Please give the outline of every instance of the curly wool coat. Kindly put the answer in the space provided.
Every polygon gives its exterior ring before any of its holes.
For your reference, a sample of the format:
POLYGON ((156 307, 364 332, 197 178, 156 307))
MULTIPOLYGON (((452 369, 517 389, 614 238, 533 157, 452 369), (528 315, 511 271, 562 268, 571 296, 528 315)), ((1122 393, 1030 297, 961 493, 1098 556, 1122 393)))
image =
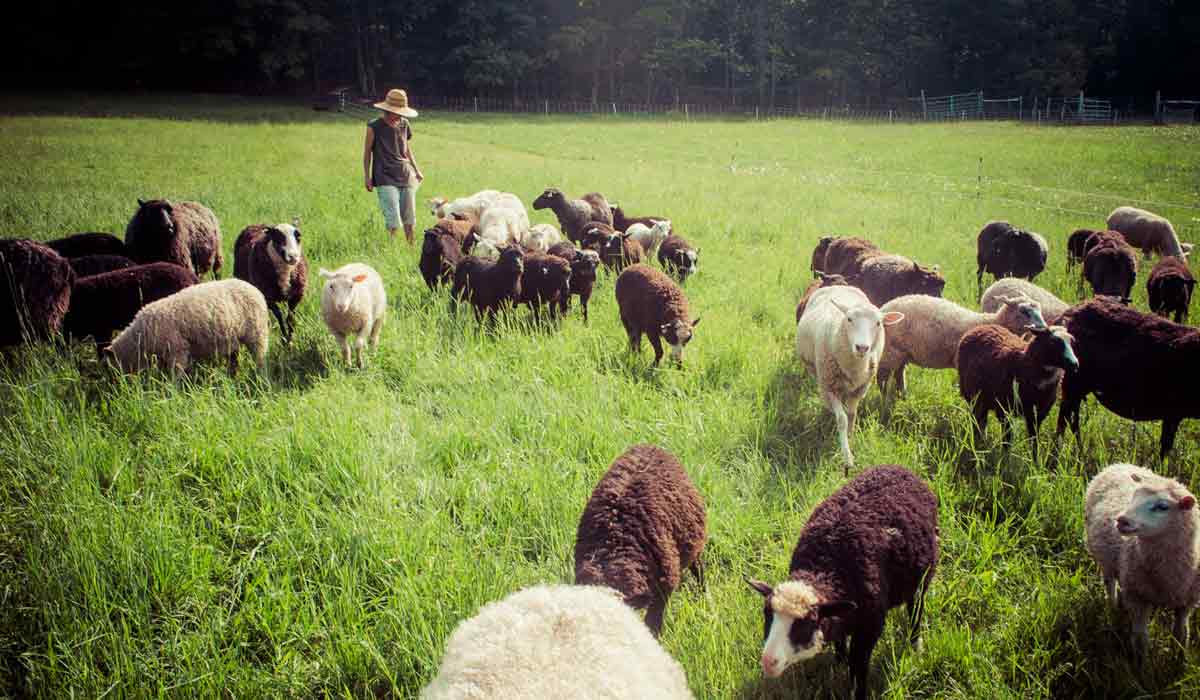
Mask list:
POLYGON ((1098 232, 1091 229, 1077 229, 1070 234, 1067 241, 1066 269, 1069 271, 1071 267, 1082 262, 1087 252, 1086 242, 1093 235, 1098 232))
POLYGON ((1147 287, 1150 311, 1165 316, 1173 314, 1175 323, 1184 323, 1187 319, 1191 296, 1196 282, 1187 265, 1186 259, 1172 256, 1165 256, 1154 266, 1147 280, 1147 287))
POLYGON ((945 279, 936 268, 924 267, 903 256, 888 254, 882 254, 869 257, 862 261, 858 276, 851 279, 852 284, 863 290, 873 305, 881 306, 891 300, 909 294, 920 294, 937 297, 941 297, 945 284, 945 279))
POLYGON ((980 301, 980 309, 986 313, 994 313, 1003 307, 1002 298, 1024 296, 1039 303, 1044 321, 1048 325, 1056 324, 1060 316, 1070 305, 1047 290, 1025 279, 1008 277, 997 280, 984 291, 980 301))
POLYGON ((705 506, 702 497, 675 456, 655 445, 642 444, 631 447, 614 461, 595 488, 584 510, 578 528, 574 555, 576 584, 606 585, 620 592, 627 604, 636 609, 648 608, 646 622, 656 637, 660 634, 665 607, 672 592, 678 588, 683 571, 691 569, 697 576, 702 576, 700 558, 707 539, 705 506))
MULTIPOLYGON (((586 325, 588 321, 588 304, 593 291, 600 261, 598 254, 593 251, 585 251, 575 248, 574 244, 567 242, 562 242, 550 247, 549 254, 567 260, 571 267, 571 275, 569 283, 570 293, 580 297, 583 320, 586 325)), ((569 298, 566 306, 569 310, 569 298)))
POLYGON ((1164 256, 1183 256, 1190 246, 1182 245, 1170 221, 1159 215, 1139 208, 1124 206, 1116 209, 1110 214, 1106 222, 1109 229, 1119 232, 1132 247, 1140 249, 1148 257, 1152 251, 1164 256))
POLYGON ((85 232, 71 235, 46 242, 45 244, 66 258, 76 258, 95 255, 113 255, 129 257, 125 243, 114 234, 99 232, 85 232))
POLYGON ((72 300, 63 324, 64 334, 77 339, 92 337, 99 354, 114 335, 131 323, 142 307, 198 283, 199 279, 192 271, 172 263, 161 262, 127 268, 77 279, 72 292, 72 300))
POLYGON ((424 240, 418 267, 427 285, 432 292, 440 284, 446 284, 452 281, 455 267, 466 255, 463 251, 463 244, 473 228, 470 221, 450 219, 441 219, 435 225, 424 232, 424 240))
POLYGON ((867 259, 885 254, 880 248, 870 241, 862 238, 854 237, 847 238, 834 238, 827 244, 822 271, 833 274, 840 274, 849 279, 856 277, 862 272, 863 265, 867 259))
POLYGON ((833 236, 824 236, 819 239, 813 251, 810 266, 810 271, 815 277, 818 272, 823 272, 828 248, 831 242, 839 237, 833 236))
POLYGON ((673 234, 667 237, 659 247, 657 255, 658 262, 663 269, 676 278, 682 283, 686 282, 687 278, 698 270, 698 249, 694 248, 691 243, 681 236, 673 234))
MULTIPOLYGON (((277 227, 262 225, 249 225, 241 232, 235 244, 234 276, 250 283, 262 292, 270 310, 279 323, 284 341, 290 341, 294 328, 294 310, 301 302, 306 291, 308 279, 308 262, 302 254, 294 264, 288 264, 280 252, 286 244, 286 233, 277 227), (286 321, 279 305, 287 303, 288 313, 286 321)), ((294 230, 297 245, 299 242, 300 230, 294 230)))
POLYGON ((79 257, 67 259, 77 278, 90 276, 132 267, 136 265, 134 261, 126 257, 118 255, 87 255, 79 257))
POLYGON ((218 278, 223 261, 219 223, 212 211, 200 203, 189 201, 172 202, 168 200, 139 201, 139 208, 126 227, 125 242, 130 257, 138 263, 171 262, 192 269, 199 277, 211 270, 214 278, 218 278))
POLYGON ((1137 270, 1137 258, 1132 248, 1123 241, 1102 240, 1087 252, 1083 265, 1083 275, 1090 285, 1095 295, 1104 295, 1125 299, 1130 297, 1135 283, 1137 270))
POLYGON ((67 259, 45 245, 26 239, 0 239, 0 347, 15 345, 30 341, 47 340, 61 331, 62 323, 69 307, 75 275, 67 259))
POLYGON ((524 269, 521 280, 521 292, 517 299, 517 303, 526 303, 533 313, 535 319, 539 318, 542 305, 548 305, 551 319, 555 320, 567 311, 570 294, 571 264, 559 257, 540 253, 526 253, 523 258, 524 269))
POLYGON ((627 332, 632 352, 639 352, 643 334, 648 337, 655 353, 655 366, 659 364, 663 355, 661 340, 665 339, 672 347, 674 357, 681 363, 683 348, 692 338, 693 330, 700 320, 691 318, 686 297, 681 289, 665 273, 643 264, 635 264, 626 269, 618 278, 615 285, 615 292, 621 320, 627 332))
POLYGON ((481 320, 485 312, 491 319, 503 307, 514 305, 521 295, 524 267, 522 250, 515 246, 510 246, 501 252, 499 260, 494 262, 474 257, 466 257, 456 266, 451 296, 453 301, 469 301, 474 308, 476 317, 481 320))

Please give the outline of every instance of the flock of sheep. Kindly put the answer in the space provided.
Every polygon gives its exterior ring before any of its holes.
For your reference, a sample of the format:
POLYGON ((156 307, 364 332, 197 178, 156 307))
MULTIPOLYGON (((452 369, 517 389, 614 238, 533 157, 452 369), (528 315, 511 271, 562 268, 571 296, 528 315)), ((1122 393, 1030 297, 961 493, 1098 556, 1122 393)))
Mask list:
MULTIPOLYGON (((822 237, 812 255, 816 279, 798 304, 796 352, 834 416, 846 472, 855 462, 849 445, 860 403, 874 380, 886 398, 890 381, 903 394, 906 365, 958 369, 961 395, 973 407, 978 438, 991 411, 999 414, 1008 441, 1007 415, 1020 410, 1032 437, 1062 391, 1057 430, 1079 430, 1079 403, 1092 392, 1107 409, 1132 420, 1162 420, 1162 455, 1167 455, 1181 419, 1200 416, 1194 390, 1165 397, 1149 389, 1168 381, 1187 384, 1200 351, 1200 332, 1184 324, 1194 282, 1186 264, 1187 247, 1164 218, 1124 206, 1113 212, 1104 231, 1078 231, 1070 236, 1068 267, 1079 262, 1095 296, 1072 306, 1031 282, 1045 267, 1049 249, 1042 237, 1001 222, 988 223, 977 237, 978 284, 986 271, 997 277, 975 312, 940 297, 945 281, 940 271, 885 252, 863 238, 822 237), (1175 322, 1133 309, 1129 298, 1138 262, 1133 247, 1163 255, 1148 278, 1152 312, 1176 314, 1175 322)), ((534 586, 487 605, 453 632, 436 678, 421 693, 427 699, 482 697, 691 697, 683 670, 657 643, 669 598, 689 570, 703 586, 707 519, 703 497, 675 456, 653 445, 635 445, 618 457, 599 481, 581 515, 575 545, 575 586, 534 586)), ((122 240, 108 233, 84 233, 43 243, 22 239, 0 240, 0 347, 61 336, 94 341, 98 353, 130 372, 156 366, 177 373, 206 358, 227 358, 234 374, 242 346, 264 362, 272 313, 287 343, 309 279, 299 223, 246 226, 235 243, 234 279, 218 280, 222 262, 219 223, 201 203, 155 200, 140 203, 122 240)), ((664 339, 678 362, 697 325, 681 285, 698 267, 698 251, 662 217, 629 217, 597 192, 575 199, 548 188, 532 206, 553 211, 562 227, 532 224, 518 196, 491 190, 430 204, 438 222, 426 231, 418 268, 431 290, 450 283, 452 303, 469 302, 482 321, 521 303, 558 319, 578 295, 584 318, 600 265, 618 274, 613 289, 632 350, 647 336, 660 363, 664 339), (662 270, 646 263, 655 252, 662 270)), ((762 672, 772 678, 830 645, 848 662, 857 699, 866 697, 869 662, 890 608, 907 606, 912 644, 919 644, 924 598, 939 562, 938 499, 922 479, 899 465, 866 468, 817 506, 796 542, 785 582, 746 581, 764 600, 762 672)), ((1086 493, 1087 548, 1101 568, 1109 599, 1131 610, 1133 647, 1145 650, 1149 612, 1157 606, 1175 611, 1174 637, 1185 643, 1189 613, 1200 604, 1200 515, 1184 485, 1140 467, 1117 463, 1094 476, 1086 493)), ((365 263, 350 263, 332 272, 322 269, 321 315, 349 364, 377 342, 388 306, 381 277, 365 263)))

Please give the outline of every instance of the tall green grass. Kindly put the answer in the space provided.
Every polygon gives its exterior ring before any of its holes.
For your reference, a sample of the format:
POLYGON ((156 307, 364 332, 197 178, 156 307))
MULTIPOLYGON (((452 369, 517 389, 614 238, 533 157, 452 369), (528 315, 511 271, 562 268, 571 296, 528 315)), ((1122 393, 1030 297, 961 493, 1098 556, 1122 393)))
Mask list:
MULTIPOLYGON (((429 294, 416 271, 417 250, 387 239, 373 195, 361 189, 362 122, 270 102, 183 96, 65 100, 8 97, 0 106, 0 234, 48 238, 83 229, 122 232, 140 197, 196 198, 221 218, 227 254, 243 225, 303 217, 305 250, 313 268, 364 260, 382 272, 391 308, 378 350, 363 371, 346 369, 319 319, 316 275, 291 348, 272 340, 267 371, 228 378, 218 362, 182 379, 113 376, 97 366, 90 348, 22 348, 0 360, 0 694, 21 697, 411 697, 432 677, 452 627, 485 603, 534 582, 570 581, 575 526, 592 486, 614 458, 634 442, 656 442, 678 455, 705 496, 710 520, 707 586, 687 580, 668 606, 663 644, 683 665, 698 698, 825 697, 848 690, 846 669, 826 659, 767 683, 758 674, 762 601, 741 578, 782 579, 797 534, 811 509, 844 481, 831 420, 794 356, 794 310, 817 236, 865 234, 889 250, 943 266, 949 298, 970 305, 975 298, 974 235, 988 219, 1004 218, 1047 235, 1053 251, 1041 283, 1068 299, 1078 298, 1075 279, 1064 272, 1064 239, 1074 227, 1099 227, 1110 209, 1134 199, 1173 218, 1185 239, 1197 240, 1200 131, 1188 128, 1042 129, 1010 124, 888 125, 811 122, 680 121, 422 114, 413 145, 427 178, 418 199, 500 187, 530 200, 551 184, 573 194, 599 189, 633 214, 665 215, 701 249, 702 272, 686 285, 693 310, 705 317, 681 368, 650 369, 650 352, 629 356, 607 276, 599 281, 587 327, 574 312, 557 331, 533 327, 522 309, 487 333, 465 311, 451 318, 445 294, 429 294)), ((909 394, 881 425, 878 393, 870 393, 852 444, 860 464, 901 463, 930 479, 940 498, 943 559, 929 598, 925 650, 908 650, 902 613, 895 615, 872 663, 872 690, 888 697, 1183 697, 1200 689, 1198 653, 1175 648, 1164 626, 1154 626, 1149 663, 1135 667, 1082 542, 1082 496, 1088 477, 1110 461, 1153 462, 1158 428, 1121 421, 1093 403, 1085 410, 1083 447, 1065 439, 1054 457, 1035 464, 1024 439, 1009 452, 971 443, 970 417, 951 372, 911 369, 909 394)), ((1170 472, 1195 485, 1198 429, 1186 422, 1170 472)), ((1044 426, 1042 455, 1051 454, 1053 419, 1044 426)))

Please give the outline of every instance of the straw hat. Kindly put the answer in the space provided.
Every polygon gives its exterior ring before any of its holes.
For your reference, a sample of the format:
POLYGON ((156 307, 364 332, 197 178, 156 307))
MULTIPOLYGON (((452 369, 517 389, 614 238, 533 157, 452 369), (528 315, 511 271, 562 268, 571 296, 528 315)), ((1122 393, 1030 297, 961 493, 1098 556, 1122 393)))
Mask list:
POLYGON ((385 100, 374 104, 375 108, 394 113, 407 117, 417 117, 419 112, 409 107, 407 94, 404 90, 396 89, 392 89, 387 92, 385 100))

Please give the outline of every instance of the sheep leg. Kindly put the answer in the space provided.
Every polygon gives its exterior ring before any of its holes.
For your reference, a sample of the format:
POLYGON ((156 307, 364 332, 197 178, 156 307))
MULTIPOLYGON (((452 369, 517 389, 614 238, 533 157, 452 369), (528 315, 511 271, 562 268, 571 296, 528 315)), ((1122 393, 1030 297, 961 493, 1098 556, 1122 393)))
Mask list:
POLYGON ((367 333, 360 333, 355 340, 355 348, 357 356, 357 364, 360 370, 365 367, 365 356, 367 344, 367 333))
POLYGON ((847 651, 847 647, 845 639, 838 639, 833 642, 834 646, 835 656, 839 661, 848 662, 847 651))
POLYGON ((384 318, 382 317, 375 319, 372 325, 370 333, 370 345, 373 349, 377 347, 379 338, 384 321, 384 318))
POLYGON ((285 344, 290 343, 290 334, 288 326, 281 310, 277 304, 270 304, 269 307, 270 310, 277 320, 280 326, 282 339, 285 344))
POLYGON ((1172 449, 1181 420, 1182 419, 1164 419, 1162 423, 1162 428, 1160 440, 1160 459, 1165 460, 1172 449))
POLYGON ((346 335, 338 333, 334 335, 339 345, 343 358, 344 363, 347 365, 351 365, 351 350, 346 335))
POLYGON ((1104 574, 1104 583, 1107 601, 1112 607, 1117 608, 1119 603, 1118 598, 1117 577, 1104 574))
POLYGON ((586 326, 588 319, 588 302, 590 298, 590 293, 586 294, 580 294, 580 304, 581 302, 583 320, 586 326))
POLYGON ((980 397, 976 397, 973 408, 974 426, 974 441, 976 449, 981 446, 986 430, 987 423, 989 415, 989 408, 980 397))
POLYGON ((229 356, 229 373, 230 377, 236 377, 238 369, 238 350, 234 349, 229 356))
POLYGON ((873 650, 882 632, 882 620, 870 628, 862 631, 851 637, 849 648, 849 659, 851 679, 854 687, 856 700, 867 700, 867 684, 870 660, 873 650))
POLYGON ((848 441, 849 418, 840 398, 826 390, 824 398, 834 415, 837 426, 839 443, 845 465, 845 472, 848 476, 849 470, 855 465, 848 441))
POLYGON ((902 363, 895 371, 894 375, 896 382, 896 391, 898 396, 903 397, 906 395, 906 384, 905 373, 906 363, 902 363))
POLYGON ((648 608, 646 613, 645 622, 655 638, 658 638, 661 634, 663 623, 663 618, 667 601, 667 595, 661 595, 652 602, 648 608))
POLYGON ((1175 609, 1175 617, 1172 632, 1173 636, 1178 643, 1183 647, 1187 646, 1189 634, 1188 625, 1188 621, 1191 609, 1186 607, 1175 609))
POLYGON ((1130 613, 1130 629, 1131 635, 1130 640, 1132 644, 1135 656, 1139 661, 1145 654, 1149 644, 1148 627, 1150 612, 1150 608, 1142 603, 1133 601, 1126 597, 1130 613))
POLYGON ((699 585, 703 588, 705 585, 705 566, 702 558, 697 558, 689 567, 689 571, 695 576, 699 585))
POLYGON ((650 332, 646 334, 655 353, 654 367, 659 365, 663 355, 661 340, 658 334, 654 332, 650 332))

